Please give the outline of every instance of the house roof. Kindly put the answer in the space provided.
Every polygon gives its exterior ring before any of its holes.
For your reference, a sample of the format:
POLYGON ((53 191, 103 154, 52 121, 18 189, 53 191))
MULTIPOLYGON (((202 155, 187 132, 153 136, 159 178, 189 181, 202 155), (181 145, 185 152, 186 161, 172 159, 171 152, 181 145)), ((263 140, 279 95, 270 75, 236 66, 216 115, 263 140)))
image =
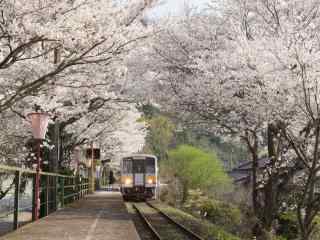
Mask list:
MULTIPOLYGON (((253 161, 244 161, 230 171, 228 173, 230 177, 232 177, 234 182, 237 183, 243 183, 249 181, 251 177, 252 165, 253 161)), ((258 158, 258 165, 259 169, 264 169, 270 161, 270 160, 268 157, 258 158)))
POLYGON ((232 171, 228 172, 228 173, 231 178, 232 178, 235 183, 239 182, 243 182, 249 180, 250 180, 250 174, 245 173, 241 172, 232 171))
MULTIPOLYGON (((231 171, 241 171, 239 172, 247 171, 251 171, 252 169, 252 165, 253 161, 246 161, 241 163, 231 171)), ((258 165, 259 169, 263 169, 264 168, 269 164, 270 160, 271 159, 267 157, 263 157, 258 159, 258 165)))

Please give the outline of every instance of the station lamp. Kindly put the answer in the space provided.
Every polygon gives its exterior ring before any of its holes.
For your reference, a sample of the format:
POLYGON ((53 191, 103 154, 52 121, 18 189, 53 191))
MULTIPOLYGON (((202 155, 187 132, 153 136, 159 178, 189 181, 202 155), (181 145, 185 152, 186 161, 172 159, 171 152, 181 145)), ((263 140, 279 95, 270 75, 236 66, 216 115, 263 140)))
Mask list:
POLYGON ((37 152, 36 156, 37 160, 36 165, 35 191, 34 190, 35 197, 34 195, 35 203, 34 212, 33 212, 35 220, 39 219, 40 203, 40 182, 41 160, 41 143, 45 138, 48 126, 50 116, 48 113, 42 112, 35 112, 27 114, 27 118, 31 123, 32 133, 34 138, 37 142, 37 152))

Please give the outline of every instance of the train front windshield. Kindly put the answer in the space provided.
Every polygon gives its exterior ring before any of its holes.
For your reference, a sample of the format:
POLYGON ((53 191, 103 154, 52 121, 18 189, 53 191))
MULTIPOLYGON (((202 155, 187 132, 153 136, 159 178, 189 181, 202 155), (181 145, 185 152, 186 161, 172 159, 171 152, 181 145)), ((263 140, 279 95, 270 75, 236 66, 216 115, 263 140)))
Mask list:
POLYGON ((153 173, 154 175, 155 171, 155 159, 153 158, 147 158, 146 165, 146 173, 153 173))
POLYGON ((136 159, 138 160, 134 160, 133 163, 133 172, 136 173, 145 173, 145 161, 142 159, 136 159))
POLYGON ((132 159, 128 158, 123 160, 123 165, 122 169, 123 173, 129 174, 127 173, 132 173, 133 168, 133 164, 132 159))
POLYGON ((146 173, 153 174, 156 172, 155 159, 149 157, 145 159, 137 159, 127 158, 123 160, 123 163, 122 170, 124 174, 137 173, 146 173))

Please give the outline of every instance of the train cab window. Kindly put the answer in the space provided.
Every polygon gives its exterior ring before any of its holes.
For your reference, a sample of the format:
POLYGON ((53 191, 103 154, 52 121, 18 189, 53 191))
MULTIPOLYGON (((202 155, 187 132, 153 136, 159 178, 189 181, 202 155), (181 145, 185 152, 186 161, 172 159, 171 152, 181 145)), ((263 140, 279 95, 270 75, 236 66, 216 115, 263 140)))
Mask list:
POLYGON ((122 168, 123 173, 132 173, 133 168, 132 159, 124 159, 123 162, 123 170, 122 168))
POLYGON ((149 173, 155 173, 155 159, 153 158, 147 158, 146 161, 146 172, 149 173))
POLYGON ((134 173, 144 173, 145 171, 145 160, 141 159, 135 159, 133 162, 133 169, 134 173))

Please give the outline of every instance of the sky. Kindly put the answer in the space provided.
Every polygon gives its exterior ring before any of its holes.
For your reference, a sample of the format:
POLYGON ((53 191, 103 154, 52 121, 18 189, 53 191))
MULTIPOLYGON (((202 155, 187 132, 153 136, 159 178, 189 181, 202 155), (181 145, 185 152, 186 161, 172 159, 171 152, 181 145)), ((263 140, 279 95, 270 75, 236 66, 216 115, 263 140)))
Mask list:
POLYGON ((189 5, 193 6, 197 8, 201 8, 206 7, 206 3, 210 2, 210 0, 162 0, 163 4, 162 4, 151 11, 151 15, 156 17, 161 16, 174 16, 183 14, 184 10, 184 6, 189 5))

